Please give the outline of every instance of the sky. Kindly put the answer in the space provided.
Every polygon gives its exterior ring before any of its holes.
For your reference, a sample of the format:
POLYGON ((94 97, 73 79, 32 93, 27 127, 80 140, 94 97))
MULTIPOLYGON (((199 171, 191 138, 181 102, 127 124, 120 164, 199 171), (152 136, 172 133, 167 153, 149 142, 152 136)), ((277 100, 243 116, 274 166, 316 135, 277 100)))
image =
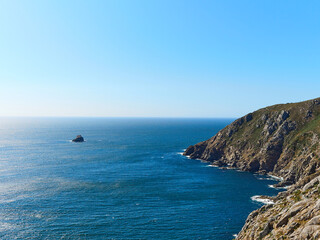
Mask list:
POLYGON ((0 116, 75 116, 98 117, 239 117, 262 107, 279 103, 295 102, 320 97, 320 1, 270 0, 121 0, 92 0, 88 1, 74 0, 38 0, 0 0, 0 116))

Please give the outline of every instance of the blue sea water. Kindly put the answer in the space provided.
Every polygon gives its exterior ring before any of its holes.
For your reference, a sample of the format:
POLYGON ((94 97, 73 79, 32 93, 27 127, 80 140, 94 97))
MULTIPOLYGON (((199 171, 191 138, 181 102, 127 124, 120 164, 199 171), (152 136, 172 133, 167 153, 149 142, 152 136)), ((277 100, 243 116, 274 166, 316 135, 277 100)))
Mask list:
POLYGON ((223 170, 211 167, 206 163, 184 157, 180 153, 190 145, 209 138, 233 120, 231 119, 159 119, 109 118, 0 118, 0 239, 7 239, 230 239, 241 229, 248 214, 263 205, 251 200, 252 195, 275 195, 278 191, 267 186, 276 182, 247 172, 239 172, 235 170, 223 170), (74 143, 69 140, 81 133, 87 141, 83 143, 74 143))

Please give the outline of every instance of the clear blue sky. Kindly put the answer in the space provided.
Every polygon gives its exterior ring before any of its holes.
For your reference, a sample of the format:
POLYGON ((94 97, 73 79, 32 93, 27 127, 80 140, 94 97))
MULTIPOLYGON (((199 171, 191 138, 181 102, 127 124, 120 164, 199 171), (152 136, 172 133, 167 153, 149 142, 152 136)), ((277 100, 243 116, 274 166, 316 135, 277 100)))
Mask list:
POLYGON ((121 0, 81 1, 51 0, 28 1, 0 0, 0 116, 97 116, 186 117, 237 117, 267 105, 305 100, 320 97, 320 1, 268 0, 263 1, 193 0, 121 0))

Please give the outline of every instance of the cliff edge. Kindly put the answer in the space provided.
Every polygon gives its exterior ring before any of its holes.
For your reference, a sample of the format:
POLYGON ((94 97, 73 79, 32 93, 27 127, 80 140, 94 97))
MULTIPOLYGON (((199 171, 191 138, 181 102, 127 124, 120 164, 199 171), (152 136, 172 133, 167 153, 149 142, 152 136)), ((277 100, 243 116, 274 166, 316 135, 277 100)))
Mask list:
MULTIPOLYGON (((274 199, 275 204, 265 206, 250 214, 244 227, 238 235, 238 239, 282 239, 278 236, 293 236, 295 240, 301 236, 296 233, 304 227, 314 214, 320 214, 316 209, 320 208, 318 189, 318 181, 310 178, 319 174, 320 170, 320 98, 297 103, 281 104, 267 107, 256 111, 238 119, 218 132, 215 136, 207 140, 188 147, 184 154, 193 159, 199 159, 208 161, 217 166, 226 166, 256 173, 273 175, 283 178, 275 187, 290 187, 288 191, 280 194, 274 199), (285 228, 290 221, 280 221, 291 208, 295 209, 288 219, 294 220, 302 211, 310 210, 309 218, 300 221, 286 233, 285 228), (315 180, 314 189, 306 192, 304 186, 315 180), (260 217, 265 220, 258 224, 260 217), (301 206, 309 207, 297 207, 302 200, 301 206)), ((309 236, 312 240, 319 230, 320 221, 313 219, 314 226, 309 228, 309 236)))

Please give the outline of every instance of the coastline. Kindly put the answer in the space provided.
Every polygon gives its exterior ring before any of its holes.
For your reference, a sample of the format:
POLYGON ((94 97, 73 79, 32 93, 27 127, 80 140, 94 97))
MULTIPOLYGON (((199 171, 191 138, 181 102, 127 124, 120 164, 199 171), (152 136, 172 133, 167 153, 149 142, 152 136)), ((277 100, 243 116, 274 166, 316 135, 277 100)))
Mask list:
POLYGON ((320 173, 320 151, 319 147, 320 137, 320 98, 302 102, 273 105, 248 114, 236 120, 206 140, 189 146, 183 154, 189 158, 208 162, 212 165, 224 169, 235 169, 239 171, 244 171, 266 176, 280 182, 273 184, 268 184, 269 188, 284 190, 274 197, 254 195, 251 199, 266 204, 249 215, 244 226, 238 235, 237 239, 277 239, 281 236, 290 236, 295 239, 306 239, 310 238, 320 239, 320 224, 312 218, 320 216, 317 200, 320 196, 320 188, 316 188, 320 181, 317 177, 320 173), (300 203, 303 208, 295 209, 300 203), (265 219, 271 218, 266 226, 265 219), (317 222, 317 227, 312 226, 317 222), (307 206, 304 202, 309 202, 307 206))

